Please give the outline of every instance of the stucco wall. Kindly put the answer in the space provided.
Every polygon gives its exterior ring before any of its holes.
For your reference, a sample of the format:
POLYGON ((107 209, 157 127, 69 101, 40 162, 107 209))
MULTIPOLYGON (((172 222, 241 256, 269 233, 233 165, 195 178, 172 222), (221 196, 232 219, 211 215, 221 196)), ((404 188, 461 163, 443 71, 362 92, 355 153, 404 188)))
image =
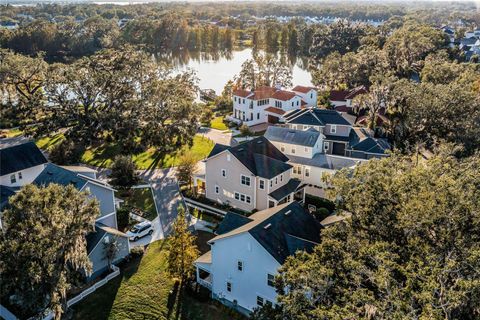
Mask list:
POLYGON ((229 238, 225 238, 217 241, 211 246, 212 252, 212 292, 230 301, 237 300, 238 305, 249 310, 251 310, 257 306, 257 295, 272 302, 276 302, 276 294, 275 289, 267 285, 267 273, 275 275, 280 265, 248 232, 229 238), (237 263, 239 260, 243 262, 243 271, 237 270, 237 263), (231 282, 232 286, 232 291, 228 292, 226 288, 227 281, 231 282))

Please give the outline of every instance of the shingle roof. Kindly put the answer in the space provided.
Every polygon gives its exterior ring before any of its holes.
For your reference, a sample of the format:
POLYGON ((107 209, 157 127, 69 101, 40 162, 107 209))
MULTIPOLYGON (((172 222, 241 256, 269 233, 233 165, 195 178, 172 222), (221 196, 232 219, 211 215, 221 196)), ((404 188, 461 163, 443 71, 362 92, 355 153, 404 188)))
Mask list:
POLYGON ((229 146, 221 144, 216 143, 211 151, 207 157, 208 158, 220 153, 221 152, 228 149, 229 147, 229 146))
POLYGON ((7 207, 9 199, 9 198, 15 194, 15 190, 12 188, 7 186, 1 185, 0 186, 0 211, 3 211, 4 208, 7 207))
POLYGON ((264 136, 271 141, 281 142, 291 144, 299 145, 303 146, 312 147, 316 144, 320 135, 318 131, 313 129, 304 131, 302 130, 296 130, 283 127, 269 126, 264 136))
POLYGON ((263 136, 254 139, 250 141, 228 149, 235 157, 255 175, 265 178, 270 179, 290 169, 292 167, 286 163, 289 159, 264 137, 263 136))
POLYGON ((33 141, 28 142, 0 149, 0 176, 6 175, 12 173, 43 164, 47 163, 48 161, 40 150, 33 141))
POLYGON ((90 254, 93 249, 94 249, 104 236, 106 234, 110 234, 116 236, 124 237, 128 237, 126 234, 118 230, 111 227, 109 227, 101 223, 97 222, 95 225, 95 231, 91 232, 86 236, 87 246, 87 254, 90 254))
POLYGON ((215 242, 215 241, 247 232, 254 238, 267 250, 269 254, 281 264, 283 264, 288 256, 295 254, 296 251, 301 250, 311 251, 314 245, 320 242, 320 236, 321 226, 310 213, 306 212, 302 206, 297 202, 292 202, 258 212, 249 217, 253 221, 231 231, 213 238, 208 242, 215 242))
POLYGON ((316 90, 316 88, 312 87, 302 86, 299 85, 295 86, 292 90, 292 91, 304 93, 307 93, 311 90, 316 90))
POLYGON ((324 126, 328 124, 347 125, 351 124, 338 112, 334 110, 321 109, 315 108, 307 108, 300 110, 296 110, 285 115, 284 117, 287 123, 309 125, 320 126, 324 126))
POLYGON ((34 184, 39 185, 48 185, 52 183, 63 185, 72 185, 76 188, 80 190, 88 182, 87 178, 80 177, 77 173, 73 172, 51 163, 48 163, 44 169, 37 177, 33 182, 34 184))
POLYGON ((245 98, 249 96, 249 95, 253 93, 252 92, 247 90, 239 89, 233 91, 233 95, 238 96, 245 98))
POLYGON ((389 144, 386 140, 382 139, 377 139, 370 137, 367 138, 352 146, 349 149, 357 151, 363 151, 361 152, 380 154, 385 154, 386 151, 390 149, 390 145, 389 144))
POLYGON ((348 99, 352 99, 356 96, 360 94, 363 94, 368 92, 365 86, 359 86, 349 90, 334 90, 330 91, 330 101, 345 101, 348 99))
POLYGON ((228 212, 225 216, 224 218, 215 231, 216 234, 219 235, 224 234, 242 226, 248 223, 253 221, 253 220, 245 216, 232 212, 228 212))
POLYGON ((265 87, 260 87, 255 90, 253 96, 250 98, 253 100, 258 100, 270 98, 275 93, 276 89, 271 87, 269 87, 263 86, 265 87))
POLYGON ((296 191, 301 182, 300 180, 296 179, 289 179, 288 183, 272 192, 268 195, 277 201, 280 201, 287 196, 296 191))
POLYGON ((285 111, 279 108, 273 107, 271 106, 267 108, 263 111, 275 113, 281 115, 285 114, 285 111))

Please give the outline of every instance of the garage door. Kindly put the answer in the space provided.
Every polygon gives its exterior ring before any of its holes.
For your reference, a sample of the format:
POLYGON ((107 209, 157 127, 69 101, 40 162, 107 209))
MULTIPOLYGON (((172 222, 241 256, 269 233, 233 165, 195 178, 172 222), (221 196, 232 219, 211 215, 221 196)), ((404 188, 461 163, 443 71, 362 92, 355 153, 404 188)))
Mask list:
POLYGON ((271 115, 268 115, 268 122, 274 124, 278 123, 279 122, 279 118, 271 115))
POLYGON ((344 143, 340 143, 334 142, 333 144, 333 148, 332 153, 335 155, 339 155, 344 156, 345 154, 345 145, 344 143))

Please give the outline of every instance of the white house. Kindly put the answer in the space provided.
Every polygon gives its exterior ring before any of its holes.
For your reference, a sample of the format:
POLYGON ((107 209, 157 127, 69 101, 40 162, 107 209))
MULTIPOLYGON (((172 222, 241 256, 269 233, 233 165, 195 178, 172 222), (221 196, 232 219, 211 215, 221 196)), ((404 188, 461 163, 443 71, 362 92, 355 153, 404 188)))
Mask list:
POLYGON ((237 122, 246 124, 248 126, 252 126, 264 123, 277 123, 281 121, 283 116, 286 112, 308 106, 316 107, 317 94, 315 88, 299 86, 297 86, 291 91, 281 90, 283 89, 264 86, 252 91, 240 89, 233 91, 233 113, 230 119, 237 122))
POLYGON ((275 304, 277 294, 273 284, 279 268, 285 261, 287 257, 302 249, 310 253, 316 244, 320 242, 321 226, 310 213, 306 212, 298 202, 291 202, 277 207, 264 210, 247 217, 232 213, 228 213, 217 229, 217 236, 209 241, 211 250, 195 261, 197 283, 211 290, 212 297, 227 305, 247 314, 256 308, 268 304, 275 304))

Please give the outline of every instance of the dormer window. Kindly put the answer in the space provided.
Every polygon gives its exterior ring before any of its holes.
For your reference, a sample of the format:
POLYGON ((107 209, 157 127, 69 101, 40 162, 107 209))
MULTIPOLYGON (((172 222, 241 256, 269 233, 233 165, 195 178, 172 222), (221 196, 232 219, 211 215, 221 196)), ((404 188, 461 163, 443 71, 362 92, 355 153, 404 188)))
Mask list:
POLYGON ((333 134, 337 132, 337 126, 335 125, 331 125, 330 132, 330 133, 334 133, 333 134))

